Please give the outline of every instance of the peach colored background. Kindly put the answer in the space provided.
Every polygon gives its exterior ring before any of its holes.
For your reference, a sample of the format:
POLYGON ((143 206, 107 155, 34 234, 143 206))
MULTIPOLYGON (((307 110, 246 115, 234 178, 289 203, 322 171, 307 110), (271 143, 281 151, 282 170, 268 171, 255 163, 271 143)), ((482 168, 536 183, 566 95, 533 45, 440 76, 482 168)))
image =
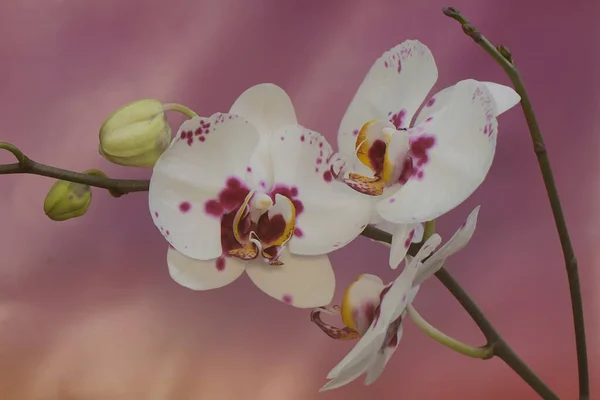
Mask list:
MULTIPOLYGON (((458 0, 452 5, 438 0, 303 1, 5 0, 0 5, 0 140, 14 142, 35 160, 75 170, 97 167, 120 177, 149 177, 148 171, 111 166, 97 154, 97 131, 104 118, 116 108, 138 98, 151 97, 184 103, 204 115, 227 110, 237 95, 253 84, 272 81, 289 91, 301 122, 335 140, 338 123, 368 67, 386 49, 408 38, 420 39, 433 50, 441 74, 436 90, 468 77, 509 83, 498 66, 461 32, 459 25, 440 14, 442 6, 455 5, 468 15, 492 40, 508 45, 522 69, 546 138, 580 265, 586 307, 591 380, 600 380, 599 304, 598 195, 598 10, 590 0, 548 2, 540 0, 458 0)), ((536 399, 535 394, 499 361, 469 360, 434 343, 408 324, 404 340, 380 381, 366 389, 360 381, 328 394, 317 394, 327 373, 352 345, 330 340, 309 322, 308 311, 292 309, 265 296, 244 277, 223 290, 201 293, 191 292, 171 282, 165 264, 166 245, 148 216, 146 194, 132 194, 117 200, 96 189, 90 212, 83 218, 62 223, 48 221, 41 207, 52 180, 31 176, 1 176, 0 201, 0 399, 12 400, 258 399, 262 400, 353 399, 536 399)), ((449 268, 481 306, 511 345, 565 399, 576 399, 575 355, 566 277, 549 207, 522 114, 517 108, 501 117, 497 158, 486 182, 467 202, 439 221, 441 232, 446 239, 475 205, 482 204, 478 229, 471 245, 449 263, 449 268)), ((424 316, 448 333, 478 345, 483 337, 438 281, 426 283, 415 303, 424 316)), ((391 280, 385 248, 362 238, 332 255, 338 278, 338 295, 360 272, 375 272, 391 280)), ((1 153, 0 162, 13 162, 8 154, 1 153)))

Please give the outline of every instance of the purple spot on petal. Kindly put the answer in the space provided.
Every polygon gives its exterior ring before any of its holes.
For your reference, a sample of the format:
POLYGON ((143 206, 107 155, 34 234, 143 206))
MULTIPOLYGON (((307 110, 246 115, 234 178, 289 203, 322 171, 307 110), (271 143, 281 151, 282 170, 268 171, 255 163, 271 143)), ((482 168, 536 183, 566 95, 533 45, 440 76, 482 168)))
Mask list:
POLYGON ((291 295, 290 295, 287 294, 282 297, 282 301, 287 304, 291 305, 293 303, 293 299, 291 295))
POLYGON ((248 173, 252 172, 252 168, 248 166, 246 169, 246 170, 248 173))
POLYGON ((353 132, 353 135, 356 136, 359 134, 359 130, 357 129, 356 128, 353 132))
POLYGON ((180 203, 179 208, 182 213, 186 213, 191 209, 191 205, 189 202, 185 201, 180 203))
POLYGON ((296 227, 294 231, 294 236, 299 237, 297 238, 302 238, 304 235, 303 231, 299 228, 296 227))
POLYGON ((217 258, 215 265, 216 265, 216 269, 221 272, 225 270, 226 264, 225 259, 222 255, 221 257, 217 258))
POLYGON ((433 97, 431 98, 427 101, 426 106, 429 107, 433 106, 435 102, 435 98, 433 97))
POLYGON ((330 170, 328 170, 323 173, 323 179, 327 182, 331 182, 333 178, 333 175, 330 170))
POLYGON ((295 208, 297 216, 301 214, 304 210, 304 206, 301 200, 297 198, 299 194, 299 191, 297 187, 290 187, 280 184, 276 184, 269 194, 273 201, 275 199, 275 195, 279 194, 286 197, 291 200, 295 208))
POLYGON ((406 111, 404 108, 397 113, 392 115, 390 119, 390 122, 399 130, 405 127, 404 124, 405 123, 406 111))
POLYGON ((417 137, 411 138, 410 148, 410 152, 412 157, 412 175, 422 179, 423 176, 423 168, 429 161, 429 150, 434 146, 436 141, 434 136, 422 135, 417 137))

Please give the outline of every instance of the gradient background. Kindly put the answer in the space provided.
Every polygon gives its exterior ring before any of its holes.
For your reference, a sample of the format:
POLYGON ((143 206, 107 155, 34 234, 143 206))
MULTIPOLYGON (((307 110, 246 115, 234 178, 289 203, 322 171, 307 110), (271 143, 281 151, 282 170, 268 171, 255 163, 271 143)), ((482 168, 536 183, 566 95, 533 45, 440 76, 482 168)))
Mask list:
MULTIPOLYGON (((383 51, 409 38, 419 39, 432 49, 440 71, 437 90, 469 77, 509 84, 499 67, 440 11, 445 4, 458 7, 492 40, 510 47, 523 73, 545 135, 580 266, 586 311, 591 380, 600 380, 598 207, 599 191, 598 138, 598 7, 588 0, 548 2, 539 0, 457 0, 453 5, 439 0, 357 1, 262 1, 4 0, 0 5, 0 139, 20 146, 32 159, 77 171, 97 167, 117 177, 149 177, 149 171, 112 166, 97 154, 97 132, 106 115, 134 99, 149 97, 186 104, 204 116, 227 109, 243 90, 260 82, 273 82, 283 87, 293 99, 301 122, 335 140, 339 121, 368 68, 383 51)), ((354 344, 331 341, 309 322, 309 311, 293 309, 262 294, 245 276, 224 289, 204 293, 188 291, 170 280, 165 263, 166 244, 150 219, 144 192, 115 199, 96 189, 92 206, 86 217, 58 224, 45 218, 41 205, 53 180, 34 176, 1 176, 0 207, 0 399, 12 400, 260 399, 264 400, 353 399, 536 399, 536 395, 499 360, 479 361, 459 356, 427 338, 409 323, 402 344, 379 381, 367 389, 359 381, 333 392, 318 394, 327 373, 354 344)), ((577 398, 576 366, 567 283, 559 243, 524 119, 518 107, 501 117, 497 157, 487 180, 467 202, 439 220, 440 233, 447 239, 476 204, 482 204, 478 229, 469 247, 447 265, 514 348, 564 400, 577 398)), ((469 343, 482 344, 482 334, 438 281, 425 284, 415 305, 435 325, 469 343)), ((336 298, 359 273, 370 271, 392 280, 384 248, 361 237, 332 256, 339 280, 336 298)), ((9 154, 1 153, 0 162, 13 162, 9 154)))

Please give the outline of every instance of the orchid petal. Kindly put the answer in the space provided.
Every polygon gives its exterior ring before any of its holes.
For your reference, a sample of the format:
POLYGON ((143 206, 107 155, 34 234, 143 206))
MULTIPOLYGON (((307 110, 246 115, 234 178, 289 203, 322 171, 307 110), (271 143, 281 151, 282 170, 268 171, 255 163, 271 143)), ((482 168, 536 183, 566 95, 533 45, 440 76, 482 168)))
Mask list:
POLYGON ((154 222, 171 245, 188 257, 205 260, 214 259, 221 255, 221 216, 241 204, 248 192, 242 182, 247 169, 252 167, 250 160, 259 139, 258 133, 247 121, 234 115, 216 114, 208 118, 194 118, 183 123, 171 145, 161 156, 154 167, 149 189, 149 206, 154 222), (219 198, 224 191, 228 191, 228 197, 219 198))
POLYGON ((415 256, 405 267, 403 271, 393 283, 390 288, 381 301, 380 308, 380 315, 374 327, 377 331, 385 331, 390 323, 400 317, 406 307, 412 300, 409 296, 409 292, 413 286, 414 279, 419 269, 421 261, 430 255, 441 242, 441 237, 437 234, 433 234, 423 245, 415 256))
POLYGON ((447 258, 461 250, 468 244, 472 237, 476 228, 477 220, 480 206, 477 206, 469 215, 463 224, 445 244, 430 257, 418 271, 415 277, 414 285, 419 285, 429 277, 437 272, 443 265, 447 258))
POLYGON ((332 390, 343 386, 353 381, 363 374, 368 371, 375 358, 375 355, 371 355, 371 356, 362 360, 362 361, 342 370, 339 374, 324 385, 318 392, 323 392, 328 390, 332 390))
POLYGON ((294 202, 296 213, 296 227, 294 236, 289 243, 289 250, 295 254, 310 255, 325 254, 343 246, 357 237, 368 223, 372 210, 372 203, 368 197, 360 195, 342 183, 335 180, 331 168, 338 160, 324 137, 295 124, 285 129, 272 142, 271 148, 275 177, 275 183, 272 193, 278 193, 287 197, 294 202))
MULTIPOLYGON (((520 96, 510 87, 491 82, 479 82, 485 85, 490 92, 496 104, 496 108, 494 116, 497 117, 510 109, 520 102, 520 96)), ((453 85, 438 92, 427 101, 422 109, 418 114, 413 125, 417 126, 428 118, 444 110, 450 103, 455 85, 453 85)))
POLYGON ((293 104, 286 92, 276 85, 269 83, 254 85, 241 94, 231 107, 230 113, 238 115, 246 119, 256 128, 260 135, 260 141, 253 156, 253 168, 248 172, 247 181, 254 190, 267 190, 272 187, 273 177, 272 162, 270 156, 269 142, 271 137, 285 126, 296 124, 297 120, 293 104))
POLYGON ((322 306, 330 303, 333 297, 335 286, 335 276, 330 262, 327 256, 299 256, 291 254, 285 249, 279 259, 284 265, 270 265, 261 261, 253 261, 247 265, 247 274, 258 288, 273 298, 298 308, 312 308, 322 306))
POLYGON ((372 66, 360 86, 342 120, 338 134, 338 149, 343 154, 352 154, 356 137, 361 128, 367 121, 375 120, 390 120, 398 129, 408 127, 413 116, 435 83, 438 75, 436 64, 430 51, 425 45, 415 40, 408 40, 385 52, 372 66))
POLYGON ((422 224, 394 224, 393 228, 394 228, 392 239, 389 261, 390 266, 392 269, 396 269, 402 261, 406 255, 410 246, 413 242, 416 231, 422 224))
POLYGON ((199 291, 219 288, 225 286, 234 281, 245 271, 245 262, 236 258, 220 257, 215 260, 198 260, 187 257, 175 249, 170 247, 167 253, 167 261, 169 273, 173 280, 182 286, 190 289, 199 291))
POLYGON ((389 346, 389 345, 379 352, 376 357, 373 361, 369 368, 364 384, 368 386, 374 383, 381 375, 385 367, 396 350, 401 339, 403 334, 403 324, 400 324, 394 341, 394 345, 389 346))
POLYGON ((380 294, 384 287, 382 280, 377 276, 369 274, 362 274, 347 288, 344 294, 341 306, 341 316, 346 326, 360 333, 361 335, 365 333, 371 324, 374 318, 374 313, 380 302, 380 294))
POLYGON ((473 80, 467 80, 458 83, 453 89, 452 98, 448 106, 437 119, 429 123, 426 132, 420 132, 418 126, 409 130, 411 138, 411 156, 413 160, 413 175, 401 189, 389 198, 378 202, 377 208, 381 216, 386 220, 397 223, 421 222, 434 219, 456 207, 472 194, 483 181, 489 170, 495 153, 497 133, 497 122, 494 115, 496 107, 493 98, 485 85, 473 80))
MULTIPOLYGON (((327 379, 334 379, 346 375, 346 371, 360 369, 359 365, 365 366, 365 371, 370 364, 371 357, 382 347, 386 336, 385 331, 381 332, 374 330, 372 325, 346 356, 331 370, 327 376, 327 379)), ((359 373, 356 377, 361 375, 359 373)))

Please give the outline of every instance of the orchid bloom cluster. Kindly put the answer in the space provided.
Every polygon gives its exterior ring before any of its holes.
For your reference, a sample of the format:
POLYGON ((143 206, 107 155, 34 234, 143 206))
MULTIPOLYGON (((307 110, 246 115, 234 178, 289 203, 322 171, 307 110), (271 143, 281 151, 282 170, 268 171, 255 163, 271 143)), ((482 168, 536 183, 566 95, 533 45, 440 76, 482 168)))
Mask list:
POLYGON ((497 117, 521 100, 512 89, 495 83, 464 80, 427 98, 438 77, 437 68, 430 50, 419 41, 409 40, 384 53, 371 67, 343 118, 339 129, 337 154, 322 135, 299 124, 291 100, 281 88, 272 84, 259 84, 242 93, 227 112, 187 120, 155 163, 149 189, 149 207, 154 222, 168 243, 167 262, 171 277, 181 285, 194 290, 207 290, 226 286, 245 272, 259 289, 278 300, 298 308, 313 308, 313 319, 331 338, 360 339, 354 349, 331 371, 326 389, 340 387, 367 372, 366 385, 377 379, 400 341, 405 314, 424 280, 440 269, 446 258, 466 245, 474 231, 479 208, 475 209, 450 241, 434 253, 442 239, 436 233, 428 237, 414 258, 407 255, 409 244, 422 242, 424 223, 450 211, 467 199, 483 181, 493 161, 498 131, 497 117), (389 264, 394 269, 404 262, 403 271, 393 283, 386 285, 375 275, 364 273, 346 290, 340 314, 346 328, 336 328, 321 321, 320 313, 336 313, 329 306, 335 291, 335 276, 327 254, 352 242, 370 224, 392 233, 389 264))

